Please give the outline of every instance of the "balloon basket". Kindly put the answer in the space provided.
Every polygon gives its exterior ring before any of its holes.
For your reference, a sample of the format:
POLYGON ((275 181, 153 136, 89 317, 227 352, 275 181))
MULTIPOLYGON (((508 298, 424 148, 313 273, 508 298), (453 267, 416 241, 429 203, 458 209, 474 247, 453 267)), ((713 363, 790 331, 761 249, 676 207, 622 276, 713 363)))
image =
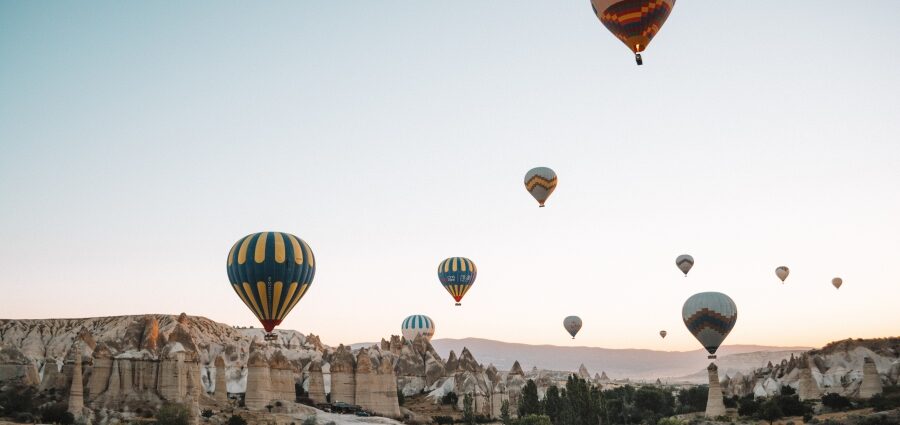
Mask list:
POLYGON ((544 205, 539 205, 539 208, 543 208, 546 206, 544 205))
POLYGON ((709 354, 708 359, 713 359, 713 360, 717 358, 716 355, 710 355, 709 354))
POLYGON ((276 341, 278 337, 277 336, 276 334, 272 333, 266 333, 264 336, 264 340, 267 341, 276 341))
POLYGON ((636 61, 637 65, 641 65, 643 64, 642 57, 640 53, 636 53, 635 56, 636 61))
POLYGON ((461 306, 461 303, 457 302, 456 304, 455 302, 455 306, 461 306))

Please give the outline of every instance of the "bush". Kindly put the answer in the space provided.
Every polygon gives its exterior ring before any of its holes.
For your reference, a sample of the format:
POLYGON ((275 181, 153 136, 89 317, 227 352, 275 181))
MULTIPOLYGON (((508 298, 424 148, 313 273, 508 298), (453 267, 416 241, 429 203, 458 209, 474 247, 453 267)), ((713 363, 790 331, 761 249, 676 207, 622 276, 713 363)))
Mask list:
POLYGON ((172 403, 171 404, 167 404, 160 408, 156 415, 156 425, 188 425, 189 421, 189 411, 184 405, 172 403))
POLYGON ((787 385, 782 385, 780 389, 780 394, 785 396, 794 395, 796 394, 796 390, 792 387, 787 385))
POLYGON ((896 408, 900 408, 900 394, 891 394, 887 396, 884 394, 878 394, 870 398, 866 403, 868 406, 873 408, 876 412, 892 410, 896 408))
POLYGON ((455 406, 458 402, 458 397, 456 393, 451 391, 444 395, 441 399, 441 404, 446 405, 453 405, 455 406))
POLYGON ((205 418, 206 419, 208 419, 213 416, 214 412, 210 409, 206 409, 201 412, 201 416, 205 418))
POLYGON ((765 420, 771 424, 773 421, 778 419, 784 416, 776 400, 770 399, 761 405, 759 411, 759 418, 765 420))
POLYGON ((553 425, 549 417, 545 415, 537 415, 531 414, 521 417, 517 422, 518 425, 553 425))
POLYGON ((247 425, 247 421, 241 416, 237 415, 233 415, 227 420, 227 425, 247 425))
POLYGON ((813 416, 812 413, 809 412, 803 415, 803 422, 805 423, 809 423, 813 420, 813 416))
POLYGON ((657 423, 657 425, 684 425, 684 422, 676 418, 661 418, 657 423))
POLYGON ((44 408, 40 410, 41 418, 44 422, 55 424, 70 425, 74 424, 74 415, 68 411, 67 406, 62 403, 57 403, 44 408))
POLYGON ((452 417, 448 416, 433 416, 432 419, 436 424, 441 425, 450 425, 454 424, 454 420, 452 417))
POLYGON ((740 398, 738 412, 739 416, 746 417, 754 417, 758 414, 760 407, 760 403, 755 399, 751 396, 740 398))
POLYGON ((0 412, 9 415, 14 414, 34 412, 35 407, 33 403, 36 393, 32 387, 25 386, 21 386, 8 389, 4 391, 0 392, 0 412))
POLYGON ((836 393, 830 393, 822 396, 822 404, 830 409, 837 411, 841 411, 849 409, 851 407, 851 403, 849 399, 840 395, 836 393))
POLYGON ((35 417, 32 413, 28 412, 16 412, 13 417, 13 421, 21 423, 35 423, 35 417))
POLYGON ((307 417, 302 423, 302 425, 317 425, 317 419, 315 415, 314 415, 307 417))
POLYGON ((801 416, 812 411, 811 407, 806 405, 800 401, 798 395, 792 395, 788 396, 784 395, 780 395, 773 398, 778 405, 784 416, 801 416))
POLYGON ((404 395, 402 390, 398 389, 397 392, 398 405, 403 406, 405 403, 405 395, 404 395))

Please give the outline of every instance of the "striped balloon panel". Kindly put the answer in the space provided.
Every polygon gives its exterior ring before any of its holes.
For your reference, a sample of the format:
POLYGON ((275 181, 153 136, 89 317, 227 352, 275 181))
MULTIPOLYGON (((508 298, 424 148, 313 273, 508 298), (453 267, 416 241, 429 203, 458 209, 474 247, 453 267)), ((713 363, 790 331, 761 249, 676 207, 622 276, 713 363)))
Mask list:
POLYGON ((473 284, 477 275, 477 268, 472 260, 462 257, 451 257, 440 263, 438 269, 438 276, 441 283, 457 302, 460 302, 463 297, 473 284))
POLYGON ((435 324, 430 317, 423 315, 412 315, 404 319, 401 328, 402 335, 409 341, 413 341, 419 334, 425 335, 426 339, 430 341, 435 332, 435 324))
POLYGON ((737 319, 737 308, 732 299, 724 294, 716 292, 705 292, 693 295, 685 303, 682 310, 683 320, 687 328, 711 355, 713 355, 733 328, 737 319))
POLYGON ((227 260, 228 277, 233 289, 241 299, 260 321, 268 333, 280 323, 306 293, 313 280, 315 273, 315 257, 309 245, 304 241, 291 234, 279 232, 262 232, 249 235, 237 241, 230 250, 227 260))
POLYGON ((609 31, 636 53, 643 51, 665 22, 672 10, 675 0, 624 0, 612 2, 601 0, 592 0, 592 5, 595 14, 609 31))

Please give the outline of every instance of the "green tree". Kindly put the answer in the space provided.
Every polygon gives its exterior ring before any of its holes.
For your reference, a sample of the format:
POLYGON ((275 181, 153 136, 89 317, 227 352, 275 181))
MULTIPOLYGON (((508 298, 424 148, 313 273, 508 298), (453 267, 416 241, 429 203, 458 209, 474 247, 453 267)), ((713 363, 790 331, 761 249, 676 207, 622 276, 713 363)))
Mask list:
POLYGON ((463 406, 463 422, 469 425, 473 425, 476 423, 474 410, 473 403, 473 396, 468 393, 464 395, 463 406))
POLYGON ((560 397, 559 389, 555 385, 549 387, 546 392, 543 404, 543 411, 550 419, 555 424, 557 424, 562 407, 563 400, 560 397))
POLYGON ((511 425, 512 421, 510 415, 510 408, 508 400, 503 400, 501 404, 500 414, 500 418, 501 422, 505 425, 511 425))
POLYGON ((739 399, 738 415, 744 417, 753 417, 757 415, 759 411, 760 407, 760 403, 751 395, 739 399))
POLYGON ((759 415, 760 419, 766 420, 770 425, 776 420, 784 416, 776 400, 770 399, 761 405, 759 411, 759 415))
POLYGON ((841 411, 849 409, 851 406, 850 400, 836 393, 831 393, 824 395, 821 399, 824 406, 835 411, 841 411))
POLYGON ((660 418, 669 416, 674 413, 674 397, 668 391, 653 387, 642 387, 637 389, 634 395, 634 407, 637 415, 642 418, 642 422, 649 423, 656 423, 660 418))
POLYGON ((531 414, 519 418, 517 422, 518 425, 553 425, 549 417, 545 415, 541 415, 531 414))
POLYGON ((542 414, 540 401, 538 397, 537 387, 533 380, 529 379, 524 387, 523 387, 518 408, 519 417, 524 417, 530 415, 538 415, 542 414))
POLYGON ((397 397, 399 406, 403 406, 405 403, 405 396, 402 391, 403 390, 398 389, 397 392, 397 397))
POLYGON ((180 404, 170 403, 160 408, 156 415, 156 425, 188 425, 189 419, 189 412, 186 406, 180 404))
POLYGON ((688 413, 705 411, 709 387, 704 385, 681 390, 678 392, 677 399, 678 404, 677 413, 688 413))

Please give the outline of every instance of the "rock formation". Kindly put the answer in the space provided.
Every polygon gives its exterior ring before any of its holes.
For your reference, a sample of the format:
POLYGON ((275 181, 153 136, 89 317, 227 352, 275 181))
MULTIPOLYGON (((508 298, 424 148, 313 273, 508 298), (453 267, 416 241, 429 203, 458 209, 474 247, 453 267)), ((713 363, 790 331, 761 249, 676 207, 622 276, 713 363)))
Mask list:
POLYGON ((709 388, 707 404, 705 414, 706 417, 713 418, 720 416, 725 415, 726 411, 723 400, 723 396, 718 375, 718 369, 715 363, 710 363, 709 367, 707 368, 709 376, 709 388))
POLYGON ((881 394, 883 390, 882 383, 873 360, 869 357, 865 357, 863 367, 863 377, 860 385, 858 397, 864 399, 869 398, 877 394, 881 394))
POLYGON ((525 375, 518 361, 515 361, 506 378, 506 384, 509 403, 511 407, 511 414, 516 417, 516 409, 512 407, 518 406, 521 398, 521 392, 526 383, 525 375))
POLYGON ((577 373, 578 377, 585 380, 590 381, 590 376, 589 372, 585 366, 584 364, 581 364, 579 368, 577 373))
POLYGON ((224 404, 228 403, 227 386, 225 378, 226 374, 226 371, 224 359, 220 356, 216 356, 215 365, 215 373, 214 396, 215 401, 219 404, 224 404))
POLYGON ((798 394, 800 401, 809 400, 817 400, 821 398, 822 393, 812 375, 812 371, 809 363, 809 359, 804 356, 801 360, 799 367, 799 373, 798 394))
POLYGON ((374 364, 370 355, 369 350, 364 348, 359 351, 356 358, 356 371, 355 380, 356 384, 355 399, 357 405, 386 417, 401 418, 397 396, 397 384, 392 365, 387 361, 382 361, 378 364, 374 364))
POLYGON ((247 408, 251 410, 263 410, 269 403, 272 399, 270 389, 271 379, 269 365, 264 353, 260 350, 255 350, 251 349, 250 356, 248 360, 248 371, 245 397, 244 401, 247 408))
POLYGON ((68 410, 76 419, 81 418, 83 414, 84 404, 83 398, 82 361, 81 351, 76 342, 76 358, 74 359, 72 380, 69 392, 68 406, 68 410))
POLYGON ((323 403, 327 402, 324 384, 324 380, 321 363, 317 361, 312 361, 309 366, 309 380, 308 397, 315 403, 323 403))
POLYGON ((355 392, 356 390, 354 359, 350 349, 342 344, 334 352, 331 363, 331 402, 342 402, 350 404, 356 404, 355 392))
MULTIPOLYGON (((281 350, 277 350, 272 355, 269 361, 270 368, 271 386, 270 390, 272 399, 290 402, 294 402, 296 398, 294 372, 293 367, 284 355, 281 350)), ((321 400, 325 401, 324 394, 324 387, 323 385, 321 400)), ((318 373, 321 380, 321 366, 318 373)), ((318 363, 318 361, 314 361, 311 363, 318 363)))

